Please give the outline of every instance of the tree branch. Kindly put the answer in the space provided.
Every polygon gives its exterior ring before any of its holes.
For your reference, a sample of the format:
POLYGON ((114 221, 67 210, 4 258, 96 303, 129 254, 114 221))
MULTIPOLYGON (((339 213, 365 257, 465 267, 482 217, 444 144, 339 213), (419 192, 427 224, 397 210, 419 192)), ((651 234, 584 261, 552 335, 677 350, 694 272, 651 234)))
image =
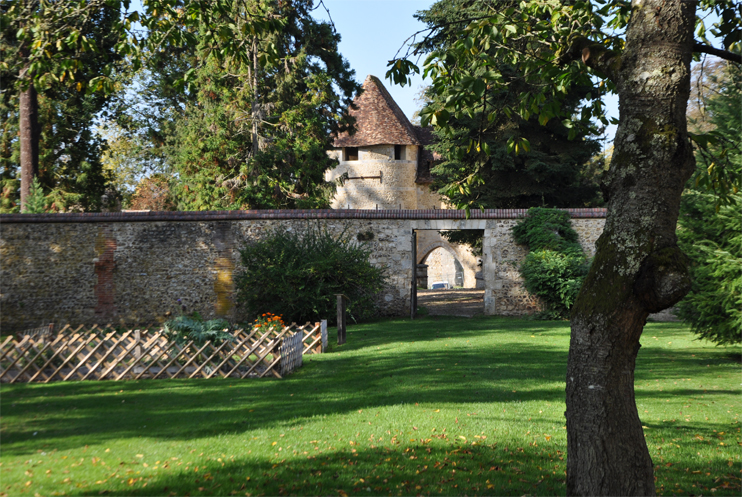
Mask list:
POLYGON ((620 59, 619 54, 611 50, 607 49, 602 45, 591 40, 583 36, 575 36, 565 51, 558 55, 557 60, 558 64, 566 64, 572 61, 581 60, 589 67, 603 74, 612 81, 616 81, 618 65, 620 59))
POLYGON ((732 52, 726 50, 718 49, 695 41, 693 48, 694 52, 710 54, 720 58, 726 60, 737 63, 738 64, 742 64, 742 54, 736 54, 732 52))

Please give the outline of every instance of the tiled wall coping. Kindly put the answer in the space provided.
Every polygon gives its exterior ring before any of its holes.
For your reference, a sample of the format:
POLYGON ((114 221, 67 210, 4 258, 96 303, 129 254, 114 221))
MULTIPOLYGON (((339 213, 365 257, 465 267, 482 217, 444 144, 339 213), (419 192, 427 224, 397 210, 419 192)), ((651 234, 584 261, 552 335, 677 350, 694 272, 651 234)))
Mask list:
MULTIPOLYGON (((78 223, 83 222, 96 223, 169 221, 178 222, 195 221, 252 220, 278 219, 282 220, 301 219, 400 219, 425 220, 467 219, 466 210, 401 210, 315 209, 313 210, 254 210, 173 212, 169 211, 144 211, 104 213, 15 214, 0 214, 0 224, 7 223, 78 223)), ((470 211, 469 219, 517 219, 526 217, 528 209, 487 209, 470 211)), ((606 218, 606 208, 577 208, 575 209, 562 209, 568 212, 572 218, 606 218)))

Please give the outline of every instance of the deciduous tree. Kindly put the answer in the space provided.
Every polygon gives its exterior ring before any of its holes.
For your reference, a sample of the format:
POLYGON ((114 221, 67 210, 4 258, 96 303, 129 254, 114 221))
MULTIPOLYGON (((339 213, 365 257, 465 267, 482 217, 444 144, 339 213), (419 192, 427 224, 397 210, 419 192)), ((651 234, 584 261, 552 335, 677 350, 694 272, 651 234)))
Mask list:
MULTIPOLYGON (((447 125, 435 131, 437 141, 433 147, 444 159, 434 167, 434 187, 460 208, 584 207, 599 204, 601 200, 597 181, 583 171, 589 160, 598 153, 600 145, 594 137, 583 132, 569 140, 569 129, 554 118, 545 126, 539 125, 538 114, 525 119, 508 111, 523 94, 539 91, 539 86, 529 82, 506 60, 497 67, 507 82, 500 88, 492 88, 484 92, 479 104, 463 115, 449 117, 447 125), (516 155, 509 151, 515 138, 525 138, 530 146, 516 155), (469 147, 470 136, 477 136, 477 147, 469 147)), ((472 18, 516 5, 517 1, 468 0, 438 1, 428 9, 418 12, 415 17, 431 27, 441 26, 432 38, 426 38, 416 45, 417 52, 428 53, 449 47, 468 36, 464 30, 472 18)), ((569 97, 560 103, 571 112, 576 111, 582 98, 593 89, 592 85, 573 88, 569 97)), ((430 107, 448 100, 455 88, 440 87, 428 95, 430 107)), ((493 54, 498 48, 489 47, 493 54)))
MULTIPOLYGON (((600 85, 618 93, 620 114, 611 162, 603 190, 608 199, 606 226, 596 245, 597 253, 571 313, 572 330, 566 380, 566 412, 568 436, 567 491, 570 495, 654 495, 653 464, 647 448, 634 397, 634 369, 646 316, 676 304, 690 289, 687 260, 677 245, 676 229, 681 193, 696 167, 687 128, 686 109, 690 92, 690 66, 695 52, 712 53, 740 64, 741 58, 728 50, 742 38, 742 23, 737 4, 731 0, 683 0, 585 1, 527 0, 469 24, 466 37, 446 49, 432 53, 425 63, 436 93, 450 92, 451 99, 424 110, 421 119, 446 128, 450 115, 461 116, 480 104, 485 93, 508 84, 497 63, 507 60, 540 90, 522 95, 510 110, 525 119, 537 114, 543 125, 559 115, 565 125, 576 130, 582 122, 603 114, 600 100, 590 99, 578 115, 562 116, 558 103, 576 85, 589 84, 592 77, 601 78, 600 85), (714 33, 722 39, 723 49, 709 46, 696 10, 713 10, 720 16, 714 33)), ((399 59, 391 62, 390 76, 397 82, 406 82, 409 71, 417 70, 413 60, 399 59)), ((469 141, 472 147, 482 146, 476 135, 469 141)), ((514 138, 513 150, 526 144, 514 138)))
POLYGON ((122 59, 115 48, 121 39, 114 28, 120 23, 119 11, 107 9, 98 1, 84 6, 71 2, 24 2, 10 1, 1 6, 0 52, 2 56, 0 71, 3 87, 0 103, 3 119, 1 158, 3 180, 18 209, 17 190, 20 185, 20 204, 24 204, 33 178, 38 177, 47 198, 47 207, 53 205, 53 210, 63 210, 73 204, 85 209, 96 209, 106 182, 99 159, 102 144, 93 131, 93 120, 106 104, 106 93, 89 91, 91 85, 102 84, 101 77, 112 70, 122 59))
MULTIPOLYGON (((78 0, 58 2, 51 0, 8 0, 0 4, 0 29, 2 33, 4 84, 17 92, 20 135, 21 205, 28 193, 32 180, 38 173, 40 127, 38 111, 38 90, 52 84, 66 85, 78 92, 110 94, 114 89, 114 64, 104 64, 95 72, 82 78, 86 61, 91 55, 105 52, 107 40, 113 40, 113 51, 120 57, 129 57, 134 69, 141 67, 143 54, 150 54, 165 45, 192 46, 196 43, 193 26, 219 26, 219 29, 206 29, 198 35, 203 48, 223 58, 243 59, 246 52, 241 44, 246 32, 255 35, 281 29, 281 20, 269 19, 260 12, 249 11, 241 18, 234 18, 236 0, 143 0, 143 12, 129 10, 130 0, 78 0), (88 35, 102 17, 108 20, 103 44, 100 38, 88 35), (136 33, 137 21, 141 23, 145 36, 136 33)), ((263 64, 273 59, 274 52, 268 49, 257 63, 263 64)))

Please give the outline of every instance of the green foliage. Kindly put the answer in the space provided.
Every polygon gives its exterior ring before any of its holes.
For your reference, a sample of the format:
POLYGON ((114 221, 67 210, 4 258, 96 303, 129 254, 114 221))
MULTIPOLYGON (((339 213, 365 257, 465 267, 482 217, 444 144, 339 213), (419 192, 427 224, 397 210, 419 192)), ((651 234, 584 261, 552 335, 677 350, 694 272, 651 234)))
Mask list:
POLYGON ((0 80, 4 82, 0 98, 0 176, 9 190, 3 194, 3 212, 12 211, 14 206, 19 204, 20 184, 8 181, 20 178, 19 91, 32 82, 21 75, 25 63, 37 68, 33 82, 38 93, 39 149, 39 180, 49 200, 49 209, 56 212, 70 210, 98 210, 110 178, 103 170, 100 157, 106 143, 95 133, 93 122, 110 100, 106 93, 94 91, 94 80, 120 66, 121 58, 116 49, 120 39, 114 27, 120 22, 118 10, 99 5, 77 6, 86 11, 79 17, 67 17, 59 13, 73 7, 70 2, 44 3, 33 8, 32 3, 10 2, 6 11, 2 11, 3 21, 0 27, 0 80), (51 33, 59 34, 71 29, 90 44, 83 50, 72 41, 57 44, 46 38, 51 33), (21 43, 34 41, 47 46, 48 54, 34 50, 26 57, 22 56, 21 43), (33 30, 22 30, 37 24, 33 30))
POLYGON ((570 217, 567 212, 555 209, 533 208, 528 211, 528 216, 513 228, 513 234, 517 243, 529 247, 529 252, 519 269, 527 290, 540 298, 547 307, 540 317, 548 319, 560 318, 564 319, 569 317, 569 312, 576 298, 588 270, 588 264, 578 240, 578 236, 571 226, 570 217))
MULTIPOLYGON (((161 55, 156 56, 176 73, 189 72, 189 85, 183 94, 172 93, 172 84, 162 73, 152 69, 151 76, 144 77, 145 99, 133 119, 121 126, 147 136, 144 141, 163 143, 158 152, 177 179, 172 190, 178 200, 178 208, 187 210, 269 208, 311 208, 328 207, 336 185, 325 182, 324 172, 336 164, 326 153, 332 146, 333 134, 348 128, 352 121, 346 111, 359 87, 347 63, 338 52, 339 36, 330 25, 313 19, 309 2, 281 3, 257 1, 233 6, 237 15, 263 15, 281 20, 282 30, 251 34, 241 50, 247 57, 225 57, 215 52, 205 42, 189 52, 171 46, 179 55, 180 64, 174 64, 161 55), (139 111, 155 107, 158 112, 139 111), (268 55, 281 58, 272 61, 268 55)), ((222 25, 200 25, 199 34, 222 25)), ((230 29, 231 20, 223 19, 224 29, 230 29)))
POLYGON ((714 196, 697 192, 686 192, 681 207, 680 227, 678 231, 679 245, 692 261, 690 266, 692 285, 691 292, 678 305, 678 316, 692 325, 692 330, 701 337, 722 345, 742 343, 742 212, 739 208, 742 195, 737 194, 735 200, 739 204, 722 206, 716 214, 714 196))
POLYGON ((301 234, 277 228, 266 236, 241 250, 242 272, 237 278, 238 300, 251 314, 271 313, 283 316, 286 322, 303 322, 324 319, 334 320, 336 316, 336 294, 345 294, 350 300, 347 308, 350 316, 356 321, 377 315, 377 299, 386 282, 384 270, 369 264, 370 250, 345 233, 335 236, 318 227, 308 226, 306 231, 301 234))
POLYGON ((164 323, 163 327, 168 337, 181 344, 192 341, 197 345, 202 345, 209 341, 215 344, 221 343, 224 341, 235 341, 234 336, 229 332, 231 328, 229 323, 223 319, 217 319, 204 321, 198 313, 193 313, 191 316, 183 315, 177 317, 164 323))
POLYGON ((20 211, 20 206, 18 200, 19 199, 18 192, 20 184, 20 180, 13 178, 2 178, 0 175, 0 213, 16 213, 20 211))
POLYGON ((560 253, 552 250, 536 250, 528 254, 521 267, 521 274, 525 281, 526 288, 530 293, 540 297, 547 307, 541 317, 548 319, 565 319, 569 317, 569 312, 576 299, 584 279, 587 274, 588 266, 584 256, 575 254, 560 253))
MULTIPOLYGON (((167 90, 159 93, 168 96, 182 92, 195 67, 181 68, 188 58, 174 52, 196 46, 196 33, 201 26, 218 26, 218 29, 205 29, 197 37, 203 51, 220 59, 243 60, 251 55, 244 48, 245 39, 282 30, 283 21, 259 8, 239 10, 234 0, 145 0, 140 11, 132 11, 128 0, 67 1, 61 2, 28 2, 24 0, 5 0, 0 5, 0 79, 3 89, 0 93, 0 119, 2 130, 0 141, 0 176, 3 186, 2 212, 17 210, 19 190, 14 180, 19 178, 18 135, 18 94, 33 85, 39 93, 39 113, 40 133, 30 133, 20 139, 33 141, 40 151, 39 174, 42 184, 49 195, 52 210, 98 210, 111 175, 103 172, 100 157, 105 144, 91 131, 95 118, 109 118, 103 106, 121 87, 121 83, 144 66, 168 74, 162 78, 169 84, 167 90), (169 71, 173 65, 183 70, 169 71), (162 63, 169 58, 177 63, 162 63)), ((137 114, 142 108, 120 105, 109 110, 115 116, 137 114)), ((269 48, 258 58, 261 66, 277 62, 275 51, 269 48)), ((139 153, 139 158, 156 161, 163 157, 157 146, 154 152, 139 153)), ((161 148, 164 142, 152 134, 150 140, 161 148)))
MULTIPOLYGON (((528 122, 534 117, 542 127, 558 119, 570 139, 594 132, 596 121, 603 125, 609 124, 604 111, 603 95, 616 89, 616 64, 626 45, 624 33, 633 8, 644 8, 639 4, 618 0, 604 0, 569 2, 526 0, 515 2, 506 1, 456 2, 454 9, 447 9, 446 4, 436 5, 429 15, 442 21, 430 27, 422 42, 411 45, 405 53, 389 62, 387 77, 400 84, 407 84, 409 74, 421 71, 410 59, 422 52, 431 51, 425 60, 423 74, 432 80, 430 94, 437 96, 420 113, 421 125, 432 124, 442 133, 453 136, 461 119, 480 118, 477 131, 461 137, 468 151, 474 150, 486 156, 496 153, 480 131, 503 116, 528 122), (493 95, 510 94, 496 112, 481 112, 493 95), (579 106, 574 106, 575 89, 583 100, 579 106), (447 36, 453 30, 457 36, 447 36), (587 94, 579 90, 590 88, 587 94)), ((697 36, 709 45, 705 36, 707 31, 720 38, 725 49, 731 52, 742 37, 742 18, 736 12, 738 2, 731 0, 702 0, 697 7, 697 36), (713 25, 708 27, 706 19, 713 19, 713 25)), ((533 149, 527 134, 514 129, 507 141, 507 151, 516 155, 533 149)), ((473 169, 458 182, 463 191, 481 179, 480 171, 473 169)))
POLYGON ((690 293, 677 306, 679 317, 690 324, 693 331, 701 337, 721 345, 742 343, 742 212, 741 208, 742 196, 737 189, 742 175, 742 152, 739 138, 742 131, 742 68, 728 63, 713 75, 709 83, 716 89, 699 102, 705 111, 693 124, 705 128, 707 135, 717 138, 706 147, 699 147, 696 154, 697 170, 682 198, 677 234, 679 246, 689 256, 692 285, 690 293))
POLYGON ((569 213, 563 210, 542 208, 531 208, 528 212, 528 216, 517 224, 513 229, 513 233, 516 243, 527 246, 531 251, 542 250, 549 250, 563 253, 582 252, 578 239, 578 235, 571 226, 571 219, 569 213))
POLYGON ((696 144, 696 155, 698 166, 692 182, 696 188, 714 193, 717 205, 734 205, 736 201, 736 194, 742 190, 742 112, 742 65, 727 63, 708 78, 708 84, 713 87, 712 96, 703 99, 702 103, 705 108, 704 118, 691 122, 697 127, 708 127, 708 131, 697 134, 690 134, 696 144))
MULTIPOLYGON (((446 120, 444 127, 438 126, 434 148, 444 159, 432 170, 435 180, 432 186, 461 208, 521 208, 539 205, 546 207, 581 207, 600 203, 597 182, 583 172, 584 166, 599 149, 599 143, 580 134, 573 140, 568 139, 569 129, 556 119, 543 124, 535 114, 526 119, 505 110, 515 102, 535 91, 541 83, 528 82, 518 71, 496 56, 496 46, 491 46, 487 51, 508 85, 504 89, 488 91, 482 85, 479 102, 467 112, 458 113, 447 111, 439 117, 446 120), (471 137, 477 136, 477 143, 472 146, 471 137), (526 144, 528 149, 521 150, 521 143, 526 144)), ((428 53, 448 49, 467 36, 464 27, 470 19, 488 15, 488 9, 503 9, 517 2, 502 2, 458 0, 438 2, 415 16, 434 30, 432 34, 417 45, 417 50, 428 53)), ((455 97, 456 88, 432 86, 425 96, 428 104, 421 114, 455 97)), ((580 98, 590 91, 591 87, 576 88, 561 105, 575 112, 580 98)), ((478 68, 473 65, 469 70, 475 85, 492 67, 478 68)), ((544 102, 540 106, 548 108, 552 104, 544 102)))
POLYGON ((37 178, 34 177, 23 213, 35 214, 38 213, 44 213, 46 209, 45 206, 45 200, 42 188, 37 178))

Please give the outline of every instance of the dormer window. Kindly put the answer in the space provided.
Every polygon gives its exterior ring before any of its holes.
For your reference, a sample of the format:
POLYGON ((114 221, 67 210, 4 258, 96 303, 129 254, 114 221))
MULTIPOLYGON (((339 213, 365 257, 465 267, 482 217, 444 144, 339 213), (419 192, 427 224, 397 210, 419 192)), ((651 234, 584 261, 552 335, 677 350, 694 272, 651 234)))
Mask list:
POLYGON ((395 145, 394 148, 394 160, 406 160, 405 155, 405 147, 402 145, 395 145))
POLYGON ((344 160, 347 161, 358 161, 358 147, 345 147, 344 150, 344 160))

